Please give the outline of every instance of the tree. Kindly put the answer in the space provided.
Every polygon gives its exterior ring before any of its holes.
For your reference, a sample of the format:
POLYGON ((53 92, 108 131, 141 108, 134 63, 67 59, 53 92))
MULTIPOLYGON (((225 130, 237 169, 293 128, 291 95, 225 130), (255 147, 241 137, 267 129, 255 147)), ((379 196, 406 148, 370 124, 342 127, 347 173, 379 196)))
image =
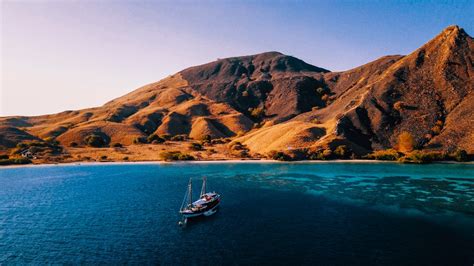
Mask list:
POLYGON ((151 134, 147 139, 147 142, 150 143, 161 143, 165 142, 165 139, 160 137, 155 134, 151 134))
POLYGON ((456 150, 452 157, 457 161, 460 162, 465 162, 469 160, 469 157, 466 151, 458 149, 459 150, 456 150))
POLYGON ((262 107, 256 107, 258 108, 251 109, 250 114, 250 116, 254 118, 254 119, 258 119, 262 118, 265 114, 265 109, 262 107))
POLYGON ((409 152, 411 152, 414 148, 414 141, 413 136, 408 132, 404 131, 399 135, 398 140, 398 150, 404 153, 409 152))
POLYGON ((206 142, 210 142, 212 138, 212 136, 208 134, 206 135, 204 135, 201 139, 201 141, 206 142))
POLYGON ((108 140, 106 139, 102 136, 98 134, 93 133, 93 134, 86 136, 84 140, 86 144, 92 147, 102 147, 108 144, 108 140))
POLYGON ((203 149, 202 145, 199 143, 194 142, 189 144, 189 149, 197 151, 199 151, 203 149))
POLYGON ((339 145, 339 147, 338 145, 334 151, 334 154, 339 158, 343 159, 347 157, 348 155, 348 153, 346 145, 339 145))

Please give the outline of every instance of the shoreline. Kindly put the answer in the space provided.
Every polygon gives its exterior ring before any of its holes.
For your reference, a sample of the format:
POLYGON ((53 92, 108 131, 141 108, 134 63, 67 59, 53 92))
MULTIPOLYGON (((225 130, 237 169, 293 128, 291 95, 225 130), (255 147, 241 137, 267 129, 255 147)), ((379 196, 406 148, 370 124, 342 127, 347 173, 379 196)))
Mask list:
MULTIPOLYGON (((283 161, 264 159, 230 159, 228 160, 224 159, 222 160, 205 160, 183 161, 162 161, 158 160, 154 161, 116 161, 88 162, 80 161, 74 162, 46 163, 10 165, 0 166, 0 170, 3 169, 17 168, 36 167, 72 166, 96 166, 117 165, 162 164, 218 164, 239 163, 237 164, 250 163, 275 164, 303 164, 307 163, 311 164, 344 163, 354 163, 352 164, 365 163, 375 164, 382 163, 389 163, 407 165, 396 161, 370 160, 360 159, 338 160, 313 160, 291 161, 283 161)), ((474 162, 440 161, 424 164, 416 164, 419 165, 444 164, 474 164, 474 162)))

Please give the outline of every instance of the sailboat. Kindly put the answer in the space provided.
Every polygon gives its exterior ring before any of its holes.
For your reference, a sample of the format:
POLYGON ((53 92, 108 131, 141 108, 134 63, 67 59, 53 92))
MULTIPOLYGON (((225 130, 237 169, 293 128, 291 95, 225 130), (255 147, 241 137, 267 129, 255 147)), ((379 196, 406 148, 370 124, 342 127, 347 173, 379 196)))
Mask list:
POLYGON ((215 192, 206 192, 206 186, 207 178, 203 176, 203 181, 200 195, 199 199, 193 202, 192 197, 192 177, 189 181, 187 190, 180 209, 180 213, 183 217, 185 223, 188 217, 189 218, 195 217, 203 215, 208 216, 212 215, 217 212, 218 205, 219 207, 221 195, 215 192))

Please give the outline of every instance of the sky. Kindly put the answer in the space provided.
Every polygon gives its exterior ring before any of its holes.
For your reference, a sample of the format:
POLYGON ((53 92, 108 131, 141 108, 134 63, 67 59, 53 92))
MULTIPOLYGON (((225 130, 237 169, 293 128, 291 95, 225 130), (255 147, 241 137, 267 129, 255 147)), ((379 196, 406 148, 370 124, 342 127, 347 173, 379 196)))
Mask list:
POLYGON ((432 38, 449 25, 457 24, 462 27, 472 36, 474 32, 474 1, 328 1, 184 1, 56 0, 52 1, 36 0, 0 0, 1 29, 0 56, 0 116, 15 115, 38 115, 98 106, 148 83, 154 82, 190 66, 202 64, 221 58, 275 51, 294 56, 314 65, 334 71, 350 69, 389 54, 408 54, 432 38))

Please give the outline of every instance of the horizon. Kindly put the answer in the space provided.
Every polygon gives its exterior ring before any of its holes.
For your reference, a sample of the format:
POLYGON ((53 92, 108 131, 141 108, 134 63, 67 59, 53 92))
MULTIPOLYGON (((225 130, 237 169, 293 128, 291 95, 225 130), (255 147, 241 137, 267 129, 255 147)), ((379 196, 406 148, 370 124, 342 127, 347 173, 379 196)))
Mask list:
POLYGON ((458 25, 469 34, 474 30, 474 20, 469 14, 474 2, 468 1, 433 3, 428 2, 396 3, 366 2, 359 3, 348 1, 310 3, 306 2, 244 2, 204 3, 200 5, 189 2, 103 2, 12 2, 2 1, 1 6, 2 18, 0 116, 21 116, 49 114, 98 106, 123 95, 141 86, 154 82, 189 67, 214 61, 218 58, 226 58, 275 51, 298 58, 310 64, 333 71, 348 70, 387 55, 411 53, 450 25, 458 25))

